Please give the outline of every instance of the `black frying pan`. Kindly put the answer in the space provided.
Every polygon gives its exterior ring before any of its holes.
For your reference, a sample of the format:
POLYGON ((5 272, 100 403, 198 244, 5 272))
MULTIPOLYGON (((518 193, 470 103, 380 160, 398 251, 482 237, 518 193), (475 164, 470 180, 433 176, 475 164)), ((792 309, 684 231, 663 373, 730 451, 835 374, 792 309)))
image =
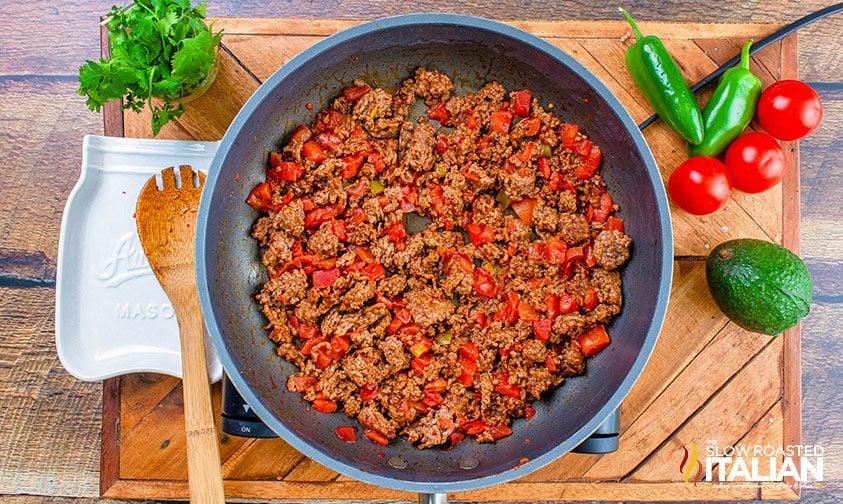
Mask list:
POLYGON ((468 490, 508 481, 536 470, 579 445, 619 406, 642 370, 654 346, 666 309, 672 273, 672 239, 668 205, 658 170, 643 137, 623 106, 598 79, 570 56, 541 39, 511 27, 484 19, 450 14, 417 14, 378 20, 348 29, 314 45, 278 70, 251 97, 227 131, 209 171, 199 211, 196 250, 196 268, 202 306, 208 329, 225 369, 242 395, 271 429, 301 452, 333 470, 375 485, 427 494, 468 490), (333 429, 350 421, 343 413, 327 415, 311 412, 299 394, 287 391, 285 378, 296 369, 280 359, 262 327, 265 322, 252 295, 265 279, 256 242, 248 234, 257 214, 243 202, 252 187, 263 179, 267 155, 297 124, 310 122, 314 113, 304 107, 308 101, 318 111, 357 77, 381 87, 395 87, 419 66, 441 71, 453 77, 458 93, 476 89, 490 80, 497 80, 508 89, 530 88, 541 103, 555 103, 554 111, 566 121, 578 124, 603 151, 602 174, 634 241, 632 258, 623 271, 624 308, 609 329, 614 343, 588 362, 587 374, 570 380, 543 400, 535 403, 536 415, 530 422, 515 421, 512 435, 493 444, 461 443, 451 451, 419 450, 399 439, 384 448, 364 440, 349 445, 337 439, 333 429))

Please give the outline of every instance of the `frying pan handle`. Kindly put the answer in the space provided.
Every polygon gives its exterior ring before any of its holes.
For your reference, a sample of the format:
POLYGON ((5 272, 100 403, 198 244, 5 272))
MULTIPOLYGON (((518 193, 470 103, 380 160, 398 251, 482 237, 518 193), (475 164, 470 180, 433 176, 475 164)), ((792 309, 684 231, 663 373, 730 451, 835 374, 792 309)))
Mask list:
POLYGON ((435 493, 431 494, 421 493, 419 495, 419 504, 447 504, 448 500, 448 493, 435 493))
POLYGON ((573 450, 575 453, 598 454, 610 453, 616 451, 619 446, 620 416, 620 407, 611 413, 591 436, 573 450))

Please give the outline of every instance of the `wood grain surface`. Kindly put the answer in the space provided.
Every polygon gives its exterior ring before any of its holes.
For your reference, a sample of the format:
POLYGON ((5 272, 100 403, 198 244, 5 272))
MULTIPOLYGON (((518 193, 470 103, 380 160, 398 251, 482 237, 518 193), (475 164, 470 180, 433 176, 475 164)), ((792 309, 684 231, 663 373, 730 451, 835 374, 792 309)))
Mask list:
MULTIPOLYGON (((68 375, 57 361, 53 340, 53 306, 58 228, 64 201, 78 176, 83 133, 102 133, 101 116, 86 111, 83 100, 75 95, 77 67, 87 58, 95 58, 99 52, 98 18, 113 2, 100 0, 3 1, 0 28, 0 148, 4 161, 0 169, 8 182, 0 187, 0 439, 0 494, 4 503, 93 502, 99 487, 99 444, 101 428, 100 416, 102 385, 79 382, 68 375)), ((843 350, 839 320, 843 317, 843 232, 839 223, 843 210, 839 195, 843 185, 843 141, 840 131, 843 115, 842 15, 821 22, 799 33, 799 76, 816 87, 825 103, 825 120, 817 132, 801 142, 802 225, 801 249, 815 282, 815 301, 802 329, 804 442, 826 446, 826 486, 803 491, 803 501, 811 503, 840 502, 843 497, 843 423, 838 407, 843 401, 843 374, 836 358, 843 350)), ((432 0, 411 2, 380 0, 326 1, 312 0, 230 0, 210 3, 211 15, 353 19, 420 11, 452 11, 509 19, 617 19, 613 3, 581 1, 537 2, 432 0)), ((785 2, 763 1, 704 2, 639 2, 630 8, 639 20, 754 22, 786 22, 830 3, 821 1, 785 2)), ((589 498, 586 484, 559 494, 558 498, 589 498)), ((302 467, 300 481, 322 478, 318 468, 302 467)), ((629 488, 629 499, 658 499, 658 492, 648 495, 629 488)), ((491 493, 492 498, 507 500, 507 493, 491 493)), ((781 491, 771 488, 764 496, 775 497, 781 491)), ((752 429, 760 439, 770 434, 752 429)), ((779 404, 768 409, 774 417, 779 404)), ((143 388, 142 375, 134 385, 143 388)))

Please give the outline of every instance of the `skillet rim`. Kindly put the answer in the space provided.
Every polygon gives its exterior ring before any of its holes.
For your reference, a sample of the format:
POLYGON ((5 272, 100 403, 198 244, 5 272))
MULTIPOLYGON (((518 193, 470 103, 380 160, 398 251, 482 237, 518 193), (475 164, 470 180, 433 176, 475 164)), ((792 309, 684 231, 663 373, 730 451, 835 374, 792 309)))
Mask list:
POLYGON ((672 227, 666 192, 652 152, 635 122, 614 94, 592 73, 568 54, 541 38, 509 25, 484 18, 454 13, 416 13, 378 19, 357 25, 325 38, 297 55, 275 72, 261 85, 240 110, 227 130, 209 168, 198 212, 195 245, 195 268, 200 301, 206 326, 224 368, 236 370, 233 360, 226 350, 221 331, 217 323, 209 290, 206 269, 208 222, 212 195, 222 169, 222 163, 239 132, 251 117, 252 113, 290 73, 311 62, 324 51, 363 35, 388 29, 422 25, 453 25, 482 30, 514 39, 560 62, 585 81, 616 114, 630 135, 642 158, 655 195, 656 209, 661 226, 659 239, 662 248, 661 259, 660 284, 653 315, 645 339, 630 370, 606 403, 574 434, 539 457, 506 471, 477 478, 446 482, 417 481, 390 477, 364 471, 334 458, 296 435, 259 402, 256 396, 238 373, 229 374, 232 383, 267 426, 298 451, 333 470, 358 480, 386 488, 427 494, 473 490, 511 481, 535 471, 575 448, 593 433, 612 412, 619 408, 643 370, 651 355, 666 315, 673 272, 673 250, 672 227))

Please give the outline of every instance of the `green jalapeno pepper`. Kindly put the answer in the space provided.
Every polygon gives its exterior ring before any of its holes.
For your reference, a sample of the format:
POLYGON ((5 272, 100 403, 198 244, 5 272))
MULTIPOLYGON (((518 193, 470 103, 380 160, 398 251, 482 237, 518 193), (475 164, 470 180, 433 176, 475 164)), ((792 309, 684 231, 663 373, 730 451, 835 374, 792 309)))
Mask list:
POLYGON ((753 118, 761 92, 762 86, 760 79, 749 71, 749 51, 753 41, 748 41, 743 47, 739 65, 726 71, 721 78, 711 97, 703 109, 704 129, 704 140, 698 145, 689 145, 688 152, 690 156, 718 156, 731 142, 737 138, 753 118))
POLYGON ((623 9, 618 8, 630 24, 637 41, 626 50, 626 61, 629 72, 636 84, 659 115, 663 119, 686 140, 692 144, 698 144, 703 141, 704 133, 702 114, 694 96, 684 79, 676 63, 658 37, 654 36, 643 36, 629 13, 623 9))

